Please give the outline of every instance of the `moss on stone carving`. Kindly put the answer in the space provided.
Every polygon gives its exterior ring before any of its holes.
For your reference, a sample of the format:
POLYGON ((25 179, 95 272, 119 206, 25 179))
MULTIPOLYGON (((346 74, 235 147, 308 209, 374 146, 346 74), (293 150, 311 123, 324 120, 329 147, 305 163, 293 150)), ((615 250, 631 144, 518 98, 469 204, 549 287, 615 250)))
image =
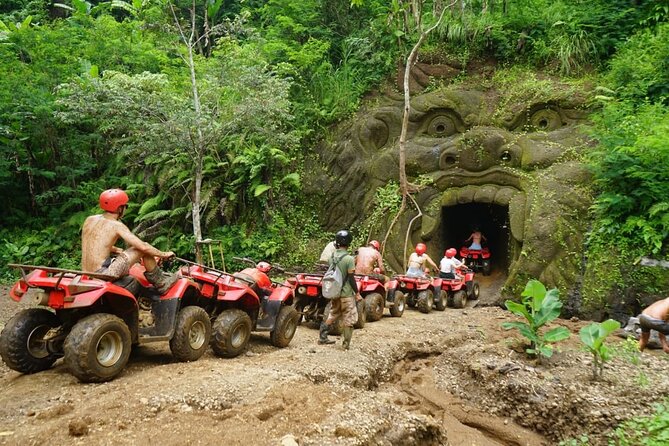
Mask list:
MULTIPOLYGON (((581 271, 581 261, 573 255, 580 252, 588 220, 582 217, 590 206, 589 175, 580 160, 591 144, 583 130, 587 123, 588 90, 583 83, 569 83, 541 77, 534 73, 515 69, 498 72, 491 77, 471 77, 413 96, 407 140, 407 172, 411 181, 423 183, 423 190, 414 196, 424 215, 411 226, 410 243, 426 242, 430 256, 439 260, 445 247, 458 246, 468 236, 472 226, 483 224, 489 231, 496 230, 497 264, 502 266, 507 274, 504 290, 514 290, 531 278, 539 279, 548 286, 557 286, 567 296, 581 271), (465 214, 473 209, 483 221, 474 221, 465 214), (419 176, 430 181, 418 181, 419 176)), ((398 179, 398 140, 401 128, 402 102, 397 96, 377 101, 377 108, 363 110, 345 129, 340 129, 332 144, 323 146, 320 153, 332 177, 323 186, 327 198, 325 225, 332 229, 364 221, 379 204, 375 198, 375 190, 398 179)), ((390 267, 399 273, 403 268, 405 254, 404 240, 409 222, 418 212, 410 207, 395 226, 386 247, 385 258, 390 267)), ((376 213, 374 224, 362 223, 374 238, 382 238, 394 215, 376 213)))

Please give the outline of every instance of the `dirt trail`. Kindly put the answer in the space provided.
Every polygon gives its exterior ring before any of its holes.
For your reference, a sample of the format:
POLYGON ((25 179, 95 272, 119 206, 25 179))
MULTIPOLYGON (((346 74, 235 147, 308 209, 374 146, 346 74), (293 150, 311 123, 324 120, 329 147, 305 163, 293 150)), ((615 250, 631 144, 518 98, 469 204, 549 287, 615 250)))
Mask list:
MULTIPOLYGON (((219 359, 210 352, 195 363, 174 363, 166 343, 136 348, 124 373, 112 382, 101 384, 80 384, 59 360, 51 370, 32 375, 21 375, 0 364, 0 444, 17 445, 64 444, 110 445, 125 444, 181 445, 185 444, 278 445, 283 437, 292 434, 300 445, 526 445, 557 444, 560 440, 588 432, 594 444, 604 444, 604 432, 623 419, 649 410, 653 402, 669 391, 666 357, 654 352, 645 356, 639 369, 622 360, 615 360, 606 372, 611 380, 596 384, 589 380, 588 356, 580 350, 574 336, 548 364, 536 365, 515 351, 514 333, 502 331, 499 324, 510 317, 497 306, 422 314, 409 308, 401 318, 386 317, 355 332, 350 352, 335 346, 317 346, 318 331, 301 326, 288 349, 274 349, 266 335, 254 335, 248 352, 235 359, 219 359), (639 389, 636 379, 641 371, 656 387, 639 389), (632 394, 644 403, 628 406, 632 394)), ((0 327, 18 308, 15 303, 0 298, 0 327)), ((576 334, 583 322, 559 321, 576 334)))

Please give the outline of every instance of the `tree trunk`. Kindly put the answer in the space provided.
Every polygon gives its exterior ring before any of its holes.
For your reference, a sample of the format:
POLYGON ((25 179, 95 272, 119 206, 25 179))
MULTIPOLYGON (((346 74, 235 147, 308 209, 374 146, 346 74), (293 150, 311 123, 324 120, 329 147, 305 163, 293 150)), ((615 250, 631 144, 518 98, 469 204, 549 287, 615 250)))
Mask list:
POLYGON ((175 23, 180 33, 182 39, 188 50, 186 63, 189 67, 194 110, 196 119, 196 139, 193 144, 194 160, 195 169, 194 176, 194 189, 192 195, 192 215, 193 231, 195 239, 195 247, 196 261, 201 264, 203 259, 201 245, 202 238, 201 221, 201 191, 203 176, 203 159, 205 152, 205 141, 200 127, 201 117, 201 107, 195 70, 194 55, 193 57, 194 46, 198 43, 194 41, 196 34, 196 17, 195 0, 193 0, 191 12, 191 28, 190 37, 186 37, 180 25, 172 4, 170 4, 175 23))

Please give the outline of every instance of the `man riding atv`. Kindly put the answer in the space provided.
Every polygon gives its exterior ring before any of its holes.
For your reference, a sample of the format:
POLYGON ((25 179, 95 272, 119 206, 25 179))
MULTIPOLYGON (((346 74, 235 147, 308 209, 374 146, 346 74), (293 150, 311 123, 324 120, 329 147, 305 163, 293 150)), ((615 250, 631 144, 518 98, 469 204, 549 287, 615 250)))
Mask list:
POLYGON ((143 241, 131 232, 125 224, 120 221, 126 210, 129 199, 127 194, 121 189, 110 189, 102 192, 99 198, 100 207, 106 212, 90 216, 85 220, 82 230, 82 270, 108 275, 119 279, 128 275, 132 266, 142 260, 146 270, 144 274, 147 280, 162 294, 168 291, 178 278, 174 275, 167 275, 157 266, 156 257, 163 259, 174 257, 174 253, 170 251, 164 252, 143 241), (128 244, 129 248, 125 250, 114 246, 120 237, 128 244), (116 258, 110 255, 116 253, 116 258))
POLYGON ((384 273, 383 261, 380 251, 380 243, 376 240, 371 240, 367 246, 359 248, 356 258, 355 270, 355 274, 362 275, 367 275, 376 279, 384 283, 388 280, 384 273))

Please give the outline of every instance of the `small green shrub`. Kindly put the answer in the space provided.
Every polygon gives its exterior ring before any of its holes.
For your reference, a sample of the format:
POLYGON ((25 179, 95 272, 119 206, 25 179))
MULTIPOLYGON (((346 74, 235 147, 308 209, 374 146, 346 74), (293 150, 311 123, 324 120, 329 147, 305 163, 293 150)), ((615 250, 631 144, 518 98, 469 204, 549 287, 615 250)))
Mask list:
POLYGON ((601 323, 595 322, 582 328, 579 332, 579 337, 593 356, 593 380, 601 379, 603 372, 603 364, 611 358, 611 353, 609 347, 603 344, 608 335, 620 328, 620 322, 609 319, 601 323))
POLYGON ((508 299, 505 303, 506 308, 515 314, 525 318, 528 322, 506 322, 501 325, 505 329, 517 328, 530 342, 530 347, 525 350, 529 355, 551 357, 553 353, 553 348, 550 344, 566 339, 570 336, 569 330, 564 327, 555 327, 542 334, 539 330, 549 322, 559 317, 562 304, 559 299, 559 291, 555 288, 548 291, 540 281, 532 279, 527 284, 521 295, 521 304, 508 299))
POLYGON ((610 435, 608 444, 611 446, 663 446, 669 444, 669 403, 666 401, 655 406, 655 412, 648 416, 636 417, 626 421, 618 426, 610 435))

